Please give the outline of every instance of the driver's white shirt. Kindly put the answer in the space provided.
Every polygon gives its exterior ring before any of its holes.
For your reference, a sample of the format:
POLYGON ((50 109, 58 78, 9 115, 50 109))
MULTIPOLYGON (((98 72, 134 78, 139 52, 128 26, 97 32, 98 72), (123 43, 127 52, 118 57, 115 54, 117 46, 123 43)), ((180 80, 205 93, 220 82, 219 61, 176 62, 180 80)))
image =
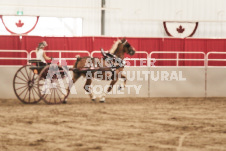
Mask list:
POLYGON ((42 49, 38 49, 40 50, 36 50, 36 59, 39 60, 40 60, 44 63, 46 63, 46 62, 43 56, 44 52, 44 50, 42 49))

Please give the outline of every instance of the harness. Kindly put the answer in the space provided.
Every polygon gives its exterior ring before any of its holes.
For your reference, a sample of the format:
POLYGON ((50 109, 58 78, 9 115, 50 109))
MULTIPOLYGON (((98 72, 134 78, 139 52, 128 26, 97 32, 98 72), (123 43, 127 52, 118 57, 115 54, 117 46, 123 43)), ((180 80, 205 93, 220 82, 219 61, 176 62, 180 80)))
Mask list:
POLYGON ((101 51, 101 52, 105 61, 109 62, 111 64, 111 68, 113 69, 117 69, 125 66, 126 64, 126 62, 122 59, 108 52, 107 54, 102 48, 101 51))
MULTIPOLYGON (((77 56, 77 60, 74 67, 73 72, 75 72, 79 74, 82 73, 86 73, 88 71, 94 72, 99 71, 108 71, 112 73, 111 79, 114 79, 115 73, 116 70, 120 68, 124 68, 126 64, 126 62, 122 59, 108 52, 107 54, 102 48, 101 51, 101 52, 103 56, 104 61, 109 65, 106 67, 94 67, 90 68, 88 66, 88 68, 86 67, 78 69, 77 67, 78 63, 82 58, 78 57, 77 56)), ((91 59, 97 59, 95 58, 90 58, 91 59)), ((88 58, 90 57, 86 57, 88 58)))
POLYGON ((123 68, 125 67, 126 63, 124 60, 108 52, 107 54, 102 48, 101 51, 101 52, 105 61, 106 61, 111 65, 110 69, 111 68, 112 75, 111 79, 114 79, 116 69, 123 68))

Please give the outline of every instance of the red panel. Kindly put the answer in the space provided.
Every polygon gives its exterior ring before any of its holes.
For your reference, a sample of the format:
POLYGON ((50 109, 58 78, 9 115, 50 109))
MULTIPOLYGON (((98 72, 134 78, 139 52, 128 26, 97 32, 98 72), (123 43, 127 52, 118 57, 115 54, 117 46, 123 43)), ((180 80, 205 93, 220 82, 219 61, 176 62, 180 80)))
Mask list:
POLYGON ((23 50, 27 50, 29 53, 31 50, 35 50, 38 46, 39 43, 45 40, 45 39, 44 37, 36 36, 23 36, 21 42, 21 49, 23 50))
POLYGON ((184 51, 184 39, 162 39, 161 43, 162 49, 162 51, 184 51))
POLYGON ((19 50, 20 48, 20 40, 19 36, 0 36, 0 49, 16 50, 19 50))
POLYGON ((162 39, 160 38, 140 38, 139 41, 139 49, 138 47, 137 51, 147 51, 149 53, 153 51, 160 51, 161 49, 161 43, 162 39))
POLYGON ((91 37, 65 37, 64 46, 65 44, 65 50, 85 50, 89 51, 89 52, 93 50, 93 38, 91 37))
POLYGON ((226 39, 207 39, 206 42, 207 42, 206 44, 206 48, 207 52, 214 51, 221 52, 225 52, 226 50, 226 39))
POLYGON ((102 47, 105 51, 111 49, 112 46, 117 39, 118 38, 106 37, 93 37, 93 50, 100 50, 102 47))
MULTIPOLYGON (((86 50, 90 52, 102 48, 105 50, 109 50, 112 46, 115 40, 120 39, 115 37, 51 37, 29 36, 23 36, 21 40, 20 40, 19 36, 0 36, 0 49, 19 50, 26 50, 29 52, 36 49, 36 48, 41 41, 47 41, 48 45, 45 50, 86 50)), ((199 52, 203 52, 207 53, 211 51, 226 52, 226 39, 195 39, 159 38, 126 38, 131 45, 135 48, 137 52, 141 51, 145 51, 149 53, 153 51, 162 51, 199 52)), ((179 61, 179 65, 186 66, 203 66, 203 61, 179 61)), ((178 57, 188 59, 202 59, 204 55, 196 54, 180 54, 178 57)), ((158 58, 164 58, 168 59, 171 58, 175 58, 175 54, 170 54, 167 53, 163 54, 158 54, 151 57, 158 58)), ((24 63, 24 61, 0 60, 0 64, 20 64, 24 63)), ((155 65, 176 65, 176 61, 157 61, 155 65)), ((24 57, 19 55, 22 55, 18 53, 0 53, 1 57, 9 57, 12 55, 14 55, 10 57, 24 57)), ((132 58, 146 58, 145 54, 136 53, 134 56, 125 55, 125 57, 132 58)), ((222 59, 226 59, 225 55, 214 54, 216 55, 210 55, 211 59, 217 58, 222 59)), ((72 58, 78 54, 64 53, 61 57, 68 58, 72 58)), ((226 62, 221 62, 211 61, 209 65, 226 65, 226 62)), ((54 57, 59 57, 58 53, 47 53, 47 55, 54 57)), ((135 62, 139 65, 141 63, 138 61, 135 62)), ((79 54, 80 56, 84 56, 84 54, 79 54)), ((100 56, 100 54, 96 56, 100 56)), ((69 62, 73 62, 73 60, 69 62)))
MULTIPOLYGON (((0 50, 20 50, 20 40, 19 36, 0 36, 0 50)), ((26 61, 22 60, 1 60, 0 58, 0 65, 21 65, 26 64, 26 61)), ((0 52, 0 57, 19 57, 17 58, 21 57, 22 58, 27 57, 26 54, 21 53, 5 52, 0 52)))
POLYGON ((196 51, 205 52, 206 52, 207 44, 206 39, 184 39, 185 42, 184 51, 189 51, 196 52, 194 51, 198 52, 196 51))

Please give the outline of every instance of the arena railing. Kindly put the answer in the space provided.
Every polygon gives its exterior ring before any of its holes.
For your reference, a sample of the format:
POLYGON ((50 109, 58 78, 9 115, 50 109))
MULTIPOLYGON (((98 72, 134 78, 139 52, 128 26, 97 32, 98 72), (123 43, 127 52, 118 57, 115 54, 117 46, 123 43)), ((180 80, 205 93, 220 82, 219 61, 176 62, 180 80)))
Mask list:
POLYGON ((224 58, 226 58, 226 52, 208 52, 206 55, 207 60, 206 61, 206 66, 209 66, 209 62, 211 61, 218 62, 226 62, 226 59, 220 59, 218 58, 210 59, 210 55, 225 55, 224 58))
POLYGON ((151 66, 151 62, 154 61, 174 61, 176 62, 176 66, 180 66, 179 62, 182 61, 203 61, 203 66, 207 65, 206 64, 206 54, 203 52, 184 52, 176 51, 178 52, 172 51, 153 51, 149 54, 148 58, 149 66, 151 66), (154 58, 153 55, 155 54, 176 54, 176 57, 172 58, 154 58), (190 59, 186 58, 182 58, 181 59, 180 54, 188 54, 199 55, 203 55, 203 56, 200 60, 200 56, 199 58, 190 59))
MULTIPOLYGON (((59 63, 61 63, 63 59, 64 60, 75 60, 77 59, 76 56, 75 56, 68 58, 64 58, 61 56, 65 53, 71 53, 73 55, 74 53, 74 55, 78 54, 76 55, 83 54, 87 54, 85 55, 90 56, 90 52, 85 50, 45 50, 45 52, 50 53, 58 53, 59 58, 52 57, 55 59, 59 59, 59 63)), ((30 59, 34 59, 36 58, 32 57, 32 53, 33 55, 36 51, 37 50, 32 50, 30 53, 30 59)))
MULTIPOLYGON (((210 58, 210 55, 214 55, 212 54, 219 55, 225 55, 225 58, 226 58, 226 52, 209 52, 206 54, 203 52, 184 52, 164 51, 154 51, 148 54, 146 51, 138 51, 135 53, 140 54, 145 54, 146 56, 146 58, 125 58, 126 61, 134 61, 139 60, 137 61, 143 60, 148 61, 147 66, 151 66, 151 63, 153 60, 158 61, 174 61, 176 62, 176 66, 180 66, 179 62, 182 61, 202 61, 204 62, 204 66, 209 66, 209 62, 218 62, 222 61, 226 62, 226 59, 221 59, 217 58, 210 58), (176 57, 174 58, 154 58, 153 55, 155 54, 176 54, 176 57), (186 58, 182 58, 181 59, 180 54, 186 54, 203 55, 202 58, 194 58, 190 59, 186 58)), ((12 57, 0 57, 0 60, 23 60, 27 62, 27 64, 29 59, 33 59, 36 57, 32 57, 32 54, 35 53, 36 50, 32 50, 29 54, 26 50, 0 50, 0 53, 12 53, 12 57), (18 57, 18 53, 22 53, 20 54, 23 55, 25 54, 26 57, 18 57)), ((61 59, 70 60, 76 60, 75 56, 68 58, 62 58, 62 54, 64 53, 85 54, 88 56, 94 57, 95 54, 100 54, 100 51, 94 51, 90 53, 89 51, 83 50, 46 50, 46 52, 51 53, 58 53, 59 58, 55 58, 60 60, 58 61, 60 62, 63 60, 61 59)), ((3 64, 5 65, 0 65, 1 66, 18 66, 20 65, 15 65, 3 64)))
MULTIPOLYGON (((30 57, 29 58, 29 53, 25 50, 0 50, 0 53, 8 53, 6 54, 11 53, 12 55, 12 57, 0 57, 0 60, 23 60, 27 62, 28 64, 28 61, 30 57), (27 57, 18 57, 18 54, 24 55, 27 57), (14 57, 15 56, 17 57, 14 57)), ((1 66, 18 66, 20 65, 15 65, 3 64, 5 65, 0 65, 1 66)))
MULTIPOLYGON (((148 60, 148 56, 149 54, 145 51, 136 51, 136 54, 141 54, 142 56, 142 54, 146 56, 143 58, 136 58, 131 56, 131 58, 126 57, 124 60, 128 63, 129 60, 129 62, 132 61, 134 62, 130 65, 134 66, 138 65, 136 63, 136 61, 140 61, 143 60, 147 62, 148 60)), ((91 57, 96 57, 94 56, 98 54, 99 55, 101 55, 101 52, 99 51, 92 51, 91 53, 91 57)), ((104 51, 107 52, 109 51, 104 51)))

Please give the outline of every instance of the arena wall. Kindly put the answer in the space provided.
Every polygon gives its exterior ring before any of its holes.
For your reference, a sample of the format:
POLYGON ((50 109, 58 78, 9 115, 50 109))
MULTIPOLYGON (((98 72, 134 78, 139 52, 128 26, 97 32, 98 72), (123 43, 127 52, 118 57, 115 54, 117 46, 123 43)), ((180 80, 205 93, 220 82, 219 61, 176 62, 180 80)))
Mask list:
MULTIPOLYGON (((221 67, 209 67, 206 69, 203 67, 125 67, 125 73, 128 79, 127 82, 127 86, 123 91, 118 92, 118 86, 124 82, 120 80, 114 85, 116 86, 112 89, 114 94, 107 95, 107 97, 134 97, 132 96, 141 97, 205 97, 205 95, 208 97, 226 97, 225 88, 226 80, 224 80, 226 75, 226 69, 221 67), (136 89, 133 87, 136 86, 136 89), (135 80, 132 79, 135 78, 135 80)), ((19 67, 6 67, 0 67, 0 80, 1 78, 0 97, 2 99, 15 99, 16 97, 13 90, 13 78, 15 74, 19 67)), ((85 92, 83 88, 85 82, 85 78, 81 78, 76 82, 75 87, 77 94, 70 94, 70 98, 90 98, 85 92)), ((102 81, 94 80, 93 83, 94 86, 99 85, 106 87, 111 81, 102 81)), ((99 87, 95 87, 98 93, 95 95, 99 96, 101 91, 99 87)))

